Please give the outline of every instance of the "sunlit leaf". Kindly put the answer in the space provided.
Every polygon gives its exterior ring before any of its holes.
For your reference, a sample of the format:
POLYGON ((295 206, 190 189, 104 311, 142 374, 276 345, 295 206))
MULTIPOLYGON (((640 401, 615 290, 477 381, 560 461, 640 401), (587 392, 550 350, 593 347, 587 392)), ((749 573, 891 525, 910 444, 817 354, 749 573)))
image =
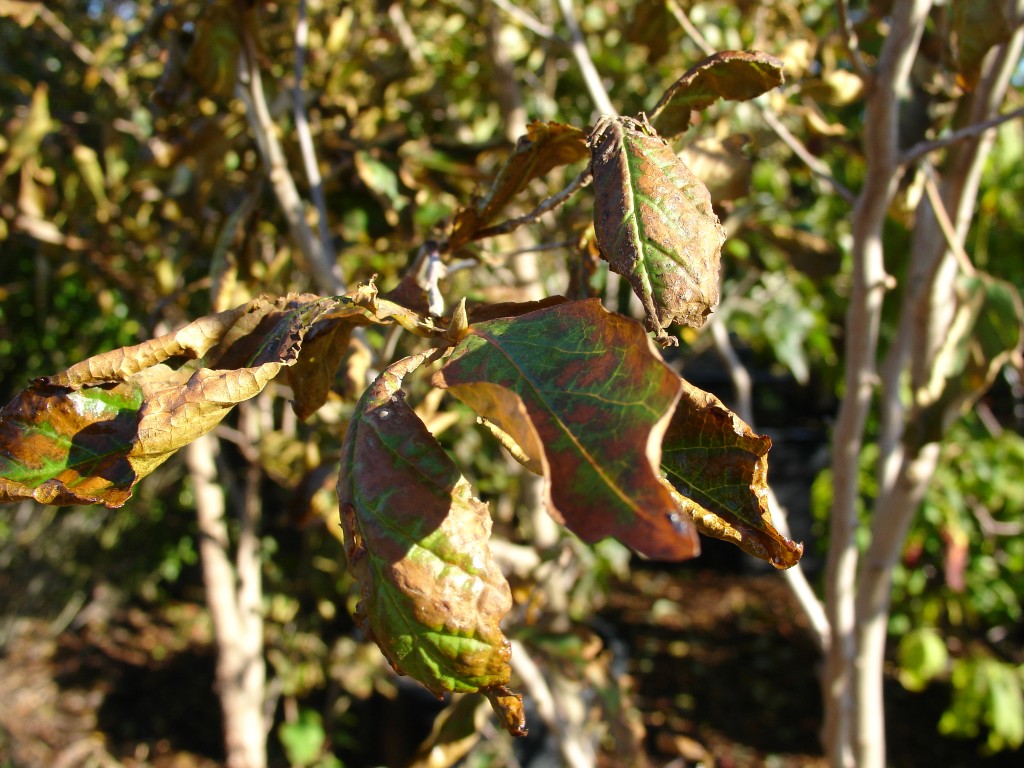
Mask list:
POLYGON ((28 2, 24 0, 0 0, 0 18, 9 18, 13 19, 15 23, 24 28, 29 26, 34 22, 36 17, 43 5, 41 2, 28 2))
POLYGON ((144 343, 91 357, 62 373, 37 380, 0 411, 0 502, 29 497, 47 504, 100 503, 116 508, 129 498, 136 483, 183 446, 212 429, 238 403, 257 395, 281 370, 297 361, 304 335, 312 323, 336 304, 307 294, 282 298, 258 298, 238 308, 196 320, 178 331, 144 343))
POLYGON ((455 249, 471 240, 478 229, 493 221, 502 211, 513 197, 523 191, 532 180, 542 177, 556 167, 581 161, 587 157, 586 134, 578 128, 556 122, 542 123, 534 120, 528 127, 526 135, 520 138, 513 152, 503 165, 487 194, 476 201, 474 205, 459 212, 455 217, 452 234, 449 240, 451 248, 455 249))
POLYGON ((663 344, 672 342, 663 329, 674 322, 700 327, 719 299, 720 248, 726 236, 712 208, 708 189, 699 181, 659 136, 645 123, 629 118, 604 118, 597 124, 589 140, 592 153, 595 196, 595 233, 602 253, 612 270, 627 278, 645 310, 648 326, 663 344))
POLYGON ((719 99, 742 101, 754 98, 782 84, 784 63, 775 57, 762 52, 722 51, 708 57, 690 69, 665 92, 650 114, 650 122, 660 135, 670 138, 683 133, 690 125, 691 112, 705 109, 719 99))
POLYGON ((801 558, 803 548, 780 534, 772 525, 768 504, 767 456, 771 443, 769 438, 757 434, 717 398, 684 381, 682 397, 666 434, 662 448, 662 466, 669 480, 683 499, 682 502, 702 533, 734 543, 745 551, 780 568, 789 568, 801 558))
POLYGON ((950 42, 955 64, 958 70, 957 79, 959 86, 972 91, 980 76, 982 61, 992 47, 1004 43, 1010 39, 1014 26, 1006 14, 1007 4, 1001 0, 952 0, 952 27, 950 31, 950 42))
POLYGON ((58 125, 51 117, 49 103, 48 86, 44 81, 36 85, 28 112, 24 119, 16 124, 12 123, 13 135, 9 135, 9 145, 6 157, 0 169, 0 182, 18 170, 27 159, 37 152, 44 137, 54 130, 58 125))
MULTIPOLYGON (((491 522, 486 505, 474 497, 466 480, 406 402, 401 387, 403 376, 423 361, 420 356, 398 362, 382 373, 360 399, 344 440, 338 492, 348 565, 359 585, 361 600, 355 618, 364 631, 371 634, 396 671, 414 677, 434 693, 482 691, 493 696, 515 696, 506 689, 510 676, 510 646, 498 624, 511 606, 511 591, 488 549, 491 522)), ((511 702, 499 703, 498 710, 503 720, 512 717, 511 702)), ((517 728, 524 730, 520 712, 517 728)))
POLYGON ((698 553, 697 537, 672 496, 671 488, 659 476, 661 440, 680 392, 680 380, 662 360, 637 322, 605 311, 597 300, 562 304, 517 317, 472 323, 443 369, 434 376, 435 385, 445 387, 506 434, 545 476, 545 498, 550 513, 589 543, 612 535, 639 553, 658 559, 685 559, 698 553))

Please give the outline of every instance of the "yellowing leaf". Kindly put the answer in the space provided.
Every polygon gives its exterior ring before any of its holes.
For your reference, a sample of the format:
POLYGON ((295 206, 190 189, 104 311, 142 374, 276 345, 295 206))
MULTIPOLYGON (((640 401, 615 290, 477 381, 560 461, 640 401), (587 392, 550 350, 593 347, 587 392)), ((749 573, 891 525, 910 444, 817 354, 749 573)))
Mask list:
POLYGON ((560 304, 523 315, 472 323, 441 371, 434 378, 435 385, 445 387, 502 431, 545 476, 545 500, 552 515, 589 543, 612 535, 634 550, 655 559, 678 560, 698 554, 697 536, 659 473, 661 440, 680 392, 680 379, 663 362, 638 322, 605 311, 597 300, 560 304))
POLYGON ((312 323, 335 305, 335 300, 295 294, 285 298, 258 298, 238 308, 198 319, 178 331, 144 343, 92 357, 57 375, 37 380, 0 412, 0 503, 26 497, 48 504, 101 503, 114 508, 128 500, 136 483, 184 445, 212 429, 234 405, 259 393, 283 368, 295 364, 306 332, 312 323))
POLYGON ((400 384, 408 371, 421 363, 423 355, 400 361, 381 374, 360 399, 345 437, 338 491, 348 564, 359 585, 361 599, 355 618, 363 630, 371 634, 396 671, 414 677, 434 693, 484 691, 512 732, 525 732, 519 697, 508 691, 510 647, 498 624, 511 606, 511 591, 488 549, 491 522, 487 506, 472 496, 469 485, 405 400, 400 384))

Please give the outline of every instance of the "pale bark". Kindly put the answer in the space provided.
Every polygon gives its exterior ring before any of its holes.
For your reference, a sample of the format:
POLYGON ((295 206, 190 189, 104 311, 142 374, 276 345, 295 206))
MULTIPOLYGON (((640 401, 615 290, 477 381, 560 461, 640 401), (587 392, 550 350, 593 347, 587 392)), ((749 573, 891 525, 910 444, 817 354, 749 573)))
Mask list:
POLYGON ((877 379, 876 359, 882 304, 889 278, 885 271, 882 232, 888 206, 899 180, 898 151, 898 87, 908 79, 930 6, 931 0, 907 0, 894 4, 890 30, 870 84, 865 120, 866 177, 852 214, 853 268, 851 291, 845 323, 845 391, 834 434, 832 462, 834 489, 826 579, 826 609, 832 634, 823 683, 825 718, 823 737, 831 765, 853 768, 856 756, 857 705, 855 687, 855 671, 858 658, 855 600, 858 560, 856 540, 859 461, 867 419, 877 379))
POLYGON ((936 468, 941 448, 939 441, 922 444, 904 439, 917 415, 912 409, 909 415, 900 395, 901 383, 908 371, 913 390, 925 383, 934 364, 937 351, 949 330, 957 303, 954 291, 958 270, 965 267, 954 254, 962 248, 975 205, 983 162, 993 138, 992 131, 980 137, 969 130, 970 126, 985 123, 1003 101, 1009 80, 1019 58, 1024 34, 1020 30, 1011 43, 991 55, 987 74, 972 96, 969 108, 963 111, 968 127, 959 132, 962 141, 952 150, 941 184, 941 202, 945 210, 937 215, 930 201, 921 204, 911 252, 911 267, 901 311, 900 331, 883 367, 883 433, 880 448, 879 497, 873 510, 871 537, 859 577, 856 608, 858 664, 856 668, 858 719, 857 765, 885 766, 884 702, 882 685, 893 572, 910 526, 936 468), (945 233, 941 221, 948 211, 954 231, 945 233))
POLYGON ((263 716, 265 669, 263 657, 263 625, 261 611, 262 590, 255 508, 249 503, 243 513, 235 566, 231 561, 223 489, 217 482, 216 462, 217 442, 209 433, 192 442, 185 451, 195 494, 200 533, 199 545, 207 601, 213 625, 217 650, 216 687, 223 713, 227 768, 266 768, 266 732, 263 716))

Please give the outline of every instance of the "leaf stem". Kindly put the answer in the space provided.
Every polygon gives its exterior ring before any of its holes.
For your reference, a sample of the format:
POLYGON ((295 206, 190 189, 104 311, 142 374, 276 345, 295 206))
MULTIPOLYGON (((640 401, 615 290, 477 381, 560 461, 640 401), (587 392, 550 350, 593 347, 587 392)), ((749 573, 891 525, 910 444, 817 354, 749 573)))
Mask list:
POLYGON ((532 223, 545 214, 555 209, 566 202, 572 195, 589 184, 592 178, 592 173, 589 166, 582 171, 561 191, 541 202, 535 209, 524 216, 508 220, 500 224, 478 230, 474 235, 473 241, 510 233, 521 226, 532 223))

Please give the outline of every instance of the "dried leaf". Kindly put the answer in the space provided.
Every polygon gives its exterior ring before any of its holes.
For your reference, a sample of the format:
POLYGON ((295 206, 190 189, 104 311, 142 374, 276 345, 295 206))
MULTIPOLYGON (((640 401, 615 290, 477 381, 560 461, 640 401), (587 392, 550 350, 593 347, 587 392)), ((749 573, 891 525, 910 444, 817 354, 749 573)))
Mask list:
POLYGON ((553 516, 588 542, 614 536, 636 551, 653 558, 677 561, 698 553, 696 533, 681 514, 668 485, 659 476, 661 438, 680 392, 680 380, 664 363, 637 322, 604 310, 597 300, 561 304, 516 317, 471 324, 444 367, 433 377, 436 386, 445 387, 501 430, 544 472, 546 505, 553 516))
POLYGON ((650 121, 659 134, 668 138, 681 134, 689 127, 691 112, 704 109, 719 99, 742 101, 754 98, 782 84, 784 63, 779 59, 763 52, 722 51, 708 57, 691 68, 665 92, 650 114, 650 121))
POLYGON ((0 503, 26 497, 48 504, 101 503, 116 508, 129 498, 135 484, 180 448, 213 428, 236 403, 256 396, 281 369, 296 363, 306 330, 336 302, 307 295, 294 295, 282 298, 261 297, 235 309, 202 318, 177 331, 142 344, 109 352, 83 361, 59 375, 38 379, 0 412, 0 503))
MULTIPOLYGON (((363 630, 371 634, 396 671, 414 677, 438 696, 446 691, 504 693, 510 677, 510 646, 498 624, 511 606, 511 591, 488 549, 491 522, 486 505, 473 497, 468 483, 403 398, 401 386, 403 376, 423 361, 422 355, 400 361, 382 373, 360 399, 344 440, 338 491, 349 568, 357 580, 362 598, 355 618, 363 630)), ((511 718, 508 701, 499 700, 499 716, 511 718)))
POLYGON ((455 216, 452 235, 449 239, 450 248, 454 250, 470 241, 478 230, 493 221, 515 195, 523 191, 532 180, 542 177, 556 167, 584 160, 587 156, 586 134, 578 128, 556 122, 542 123, 534 120, 528 127, 526 135, 520 138, 513 152, 503 165, 486 196, 477 200, 474 206, 460 211, 455 216))
POLYGON ((656 332, 661 343, 672 343, 663 329, 674 321, 699 328, 718 301, 720 250, 726 236, 712 208, 708 190, 646 123, 628 118, 603 117, 590 136, 595 194, 595 230, 598 244, 611 269, 627 278, 646 311, 648 328, 656 332))
POLYGON ((767 499, 767 454, 772 442, 768 438, 757 434, 716 397, 683 381, 683 394, 664 439, 662 450, 662 469, 680 496, 680 500, 702 533, 734 543, 745 551, 781 569, 790 567, 800 560, 803 548, 780 534, 772 525, 767 499))
POLYGON ((0 18, 10 18, 21 27, 24 28, 31 26, 40 10, 44 4, 40 2, 29 2, 22 0, 0 0, 0 18))

